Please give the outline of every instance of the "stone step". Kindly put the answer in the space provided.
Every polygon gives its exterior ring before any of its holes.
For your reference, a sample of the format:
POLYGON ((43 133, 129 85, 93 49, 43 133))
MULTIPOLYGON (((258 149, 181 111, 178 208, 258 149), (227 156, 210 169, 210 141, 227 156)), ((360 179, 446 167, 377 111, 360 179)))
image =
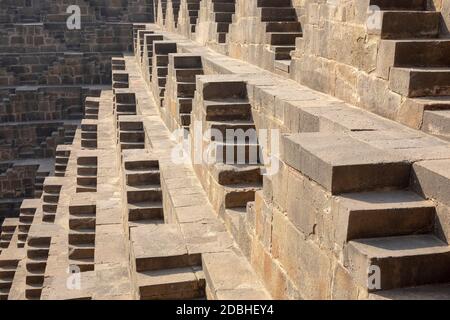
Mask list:
POLYGON ((383 188, 395 188, 402 189, 409 185, 409 179, 411 164, 403 159, 344 134, 307 133, 284 135, 281 140, 282 157, 287 164, 319 184, 333 194, 368 191, 383 188))
POLYGON ((73 244, 69 245, 69 259, 82 259, 93 258, 95 253, 95 245, 91 244, 73 244))
POLYGON ((132 171, 128 171, 124 174, 126 174, 126 183, 128 186, 147 185, 159 185, 160 183, 160 174, 159 170, 155 170, 149 171, 145 170, 141 171, 134 170, 132 171))
POLYGON ((40 271, 28 271, 26 277, 26 284, 33 285, 38 285, 42 286, 44 282, 45 273, 40 271))
POLYGON ((266 33, 266 43, 272 45, 287 45, 294 46, 295 44, 296 38, 301 37, 302 37, 302 33, 296 32, 268 32, 270 33, 266 33))
POLYGON ((212 170, 212 174, 215 180, 221 185, 226 185, 253 184, 258 184, 262 185, 261 166, 237 165, 229 165, 217 163, 213 166, 212 170))
POLYGON ((161 202, 143 202, 139 203, 128 204, 128 217, 129 221, 153 220, 160 220, 164 219, 163 211, 163 207, 161 202))
POLYGON ((141 300, 157 300, 174 299, 178 300, 183 299, 196 299, 205 298, 205 280, 200 268, 179 268, 164 270, 140 272, 137 273, 137 283, 141 300))
POLYGON ((125 150, 141 149, 145 149, 145 143, 143 142, 121 142, 120 146, 122 151, 125 150))
POLYGON ((96 237, 95 229, 72 229, 69 231, 68 238, 69 244, 75 244, 73 245, 80 244, 95 244, 95 235, 96 237))
POLYGON ((174 67, 173 68, 177 70, 179 69, 183 69, 202 70, 202 57, 198 55, 188 54, 182 53, 184 54, 175 54, 170 56, 169 59, 169 64, 174 67))
POLYGON ((96 165, 77 165, 77 175, 82 176, 97 176, 97 171, 98 169, 96 165))
POLYGON ((59 199, 59 192, 57 193, 50 193, 44 192, 43 195, 43 201, 49 203, 58 203, 59 199))
POLYGON ((61 185, 55 185, 44 183, 43 190, 43 191, 47 193, 54 194, 59 193, 62 187, 61 185))
POLYGON ((69 220, 69 228, 72 230, 84 230, 88 229, 95 230, 96 222, 96 218, 91 216, 71 216, 69 220))
POLYGON ((135 228, 131 228, 130 233, 130 237, 132 245, 132 253, 135 260, 136 272, 155 271, 179 268, 183 268, 192 266, 193 257, 189 256, 184 238, 178 225, 176 224, 159 224, 157 225, 147 225, 135 228))
MULTIPOLYGON (((188 83, 194 83, 194 85, 193 89, 195 92, 195 80, 197 75, 203 75, 203 69, 199 68, 186 68, 184 69, 175 69, 176 76, 176 80, 177 82, 188 83)), ((192 90, 192 87, 189 88, 192 90)))
POLYGON ((368 296, 370 300, 433 300, 450 300, 450 283, 445 283, 447 284, 429 285, 407 288, 389 290, 372 293, 368 296))
POLYGON ((143 124, 143 122, 138 120, 132 119, 130 119, 127 117, 122 116, 119 121, 119 129, 123 131, 141 131, 144 129, 143 124))
POLYGON ((43 211, 45 213, 52 214, 56 213, 57 209, 57 204, 43 203, 43 207, 42 205, 43 211))
POLYGON ((229 165, 244 164, 260 164, 262 160, 260 156, 259 144, 253 142, 239 143, 241 142, 232 143, 215 142, 211 142, 213 152, 213 156, 212 160, 216 163, 224 163, 229 165))
POLYGON ((411 97, 438 96, 446 96, 450 95, 450 68, 399 68, 395 67, 391 69, 389 83, 389 88, 393 91, 398 93, 404 96, 411 97))
POLYGON ((1 302, 3 300, 8 300, 9 292, 11 290, 7 289, 0 289, 0 298, 1 302))
POLYGON ((291 7, 291 0, 257 0, 257 7, 291 7))
POLYGON ((0 289, 10 289, 12 285, 13 279, 14 278, 0 278, 0 289))
POLYGON ((136 98, 135 93, 130 91, 130 89, 117 89, 115 90, 114 99, 116 100, 114 100, 116 104, 136 104, 136 98))
POLYGON ((260 7, 262 8, 258 8, 259 14, 262 22, 282 21, 286 21, 293 22, 298 21, 296 10, 292 7, 260 7))
POLYGON ((97 139, 82 139, 81 142, 81 147, 83 148, 92 149, 96 149, 97 147, 97 139))
POLYGON ((142 159, 130 160, 126 159, 124 164, 125 170, 130 171, 138 171, 151 170, 155 170, 159 169, 159 164, 158 160, 146 159, 142 159))
POLYGON ((136 114, 136 104, 134 103, 116 103, 115 108, 117 109, 115 109, 117 113, 129 113, 136 114))
POLYGON ((26 284, 25 289, 25 297, 28 299, 38 299, 41 297, 42 291, 42 285, 38 284, 26 284))
POLYGON ((81 132, 81 139, 84 140, 88 140, 95 141, 96 143, 97 139, 97 132, 81 132))
MULTIPOLYGON (((380 44, 380 48, 379 59, 382 59, 382 62, 378 61, 378 65, 382 64, 383 68, 396 67, 450 67, 450 39, 416 39, 412 40, 383 40, 380 44)), ((388 73, 388 71, 383 72, 388 73)))
POLYGON ((265 26, 266 33, 275 32, 279 32, 277 33, 284 32, 294 32, 301 33, 302 30, 300 22, 294 21, 279 21, 277 22, 266 22, 265 24, 266 28, 265 26))
POLYGON ((48 247, 38 248, 34 248, 28 247, 27 252, 27 257, 30 258, 48 257, 49 252, 49 248, 48 247))
POLYGON ((337 219, 336 242, 342 245, 350 240, 368 238, 384 237, 417 234, 423 234, 432 232, 434 226, 436 213, 435 207, 433 203, 425 200, 414 192, 408 191, 378 191, 364 193, 344 194, 334 199, 333 204, 338 210, 339 214, 337 219))
POLYGON ((295 50, 295 46, 287 45, 280 45, 274 46, 275 45, 271 46, 271 50, 274 52, 276 61, 277 60, 291 60, 291 52, 295 50))
POLYGON ((421 10, 425 10, 426 6, 426 0, 398 0, 394 1, 388 0, 370 0, 370 5, 379 7, 382 10, 415 10, 419 11, 421 10))
POLYGON ((231 299, 246 300, 267 300, 272 299, 266 290, 252 267, 247 260, 245 256, 239 255, 234 251, 230 251, 214 253, 206 253, 202 255, 202 264, 205 277, 206 285, 208 289, 208 298, 215 300, 227 300, 231 299), (229 266, 233 266, 233 272, 227 272, 229 266))
POLYGON ((345 251, 345 256, 346 264, 354 278, 360 285, 367 287, 369 268, 374 266, 379 267, 380 282, 381 286, 377 288, 369 288, 369 291, 385 290, 430 284, 445 283, 450 282, 450 270, 448 266, 450 262, 450 247, 445 243, 431 234, 424 235, 413 235, 393 237, 366 239, 350 241, 345 251))
POLYGON ((428 161, 422 161, 414 163, 412 175, 412 188, 418 193, 429 199, 433 199, 447 206, 450 206, 450 195, 448 191, 450 187, 450 160, 432 160, 428 161))
POLYGON ((78 267, 81 273, 82 272, 93 271, 95 266, 93 258, 86 258, 84 259, 69 259, 69 265, 78 267))
POLYGON ((8 278, 13 278, 17 268, 17 265, 15 264, 11 264, 13 265, 5 265, 0 267, 0 277, 1 279, 8 278))
POLYGON ((77 160, 77 165, 80 166, 97 166, 97 157, 95 156, 91 156, 93 157, 78 157, 77 160))
POLYGON ((247 101, 247 87, 245 82, 232 80, 228 81, 212 81, 206 80, 206 82, 202 82, 198 83, 197 89, 201 97, 203 97, 203 100, 214 100, 237 99, 241 99, 247 101))
POLYGON ((450 110, 441 110, 439 111, 425 111, 423 119, 422 127, 422 131, 435 135, 443 139, 450 141, 450 110))
POLYGON ((252 142, 257 142, 257 134, 254 122, 250 120, 226 120, 224 121, 208 121, 206 124, 205 129, 211 129, 211 134, 216 134, 220 133, 222 136, 222 141, 228 141, 228 135, 232 141, 234 141, 234 136, 238 137, 243 140, 246 139, 252 142))
POLYGON ((206 121, 218 121, 247 120, 251 120, 252 116, 251 109, 251 105, 247 102, 241 100, 226 99, 222 100, 210 100, 204 101, 204 107, 206 114, 206 121))
POLYGON ((95 187, 97 184, 97 177, 95 176, 77 176, 77 182, 78 186, 84 186, 95 187))
POLYGON ((255 193, 263 188, 261 184, 237 184, 239 185, 224 186, 224 205, 226 209, 239 208, 247 207, 247 203, 255 200, 255 193))
POLYGON ((56 214, 54 213, 44 213, 43 216, 42 221, 45 222, 50 223, 54 223, 56 216, 56 214))
POLYGON ((96 213, 96 205, 94 204, 80 204, 76 205, 70 205, 69 208, 69 213, 71 216, 78 217, 95 217, 96 213))
POLYGON ((45 272, 45 270, 47 263, 47 257, 38 257, 36 258, 27 258, 26 263, 26 268, 28 272, 45 272))
POLYGON ((149 201, 150 202, 156 202, 161 201, 162 197, 162 191, 159 185, 142 185, 138 186, 127 186, 127 200, 129 204, 140 203, 149 201))
MULTIPOLYGON (((441 12, 427 11, 381 11, 380 13, 382 21, 382 25, 381 30, 377 30, 382 39, 395 39, 428 38, 437 38, 439 34, 439 29, 441 16, 441 12)), ((379 27, 376 25, 375 29, 379 27)))
POLYGON ((144 143, 145 141, 145 132, 143 131, 120 131, 119 134, 119 139, 121 143, 124 142, 139 142, 144 143))

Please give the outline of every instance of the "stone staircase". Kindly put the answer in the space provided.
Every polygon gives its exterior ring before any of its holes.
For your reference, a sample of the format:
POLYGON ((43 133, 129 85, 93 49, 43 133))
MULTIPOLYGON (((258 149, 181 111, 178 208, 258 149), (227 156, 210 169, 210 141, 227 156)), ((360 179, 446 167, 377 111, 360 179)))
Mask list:
POLYGON ((17 246, 20 248, 24 248, 27 241, 29 231, 34 220, 36 215, 36 211, 37 211, 40 204, 40 199, 25 199, 22 203, 20 209, 19 221, 18 230, 18 237, 17 246))
POLYGON ((389 88, 402 96, 413 100, 412 104, 419 106, 425 110, 422 125, 422 130, 448 140, 450 136, 450 111, 446 111, 450 108, 450 39, 440 36, 441 13, 436 11, 427 11, 427 4, 426 0, 394 4, 373 0, 370 4, 379 6, 381 10, 378 14, 381 22, 381 28, 375 28, 369 31, 380 36, 381 40, 377 65, 377 75, 389 81, 389 88))
POLYGON ((84 155, 79 155, 77 158, 77 183, 76 192, 78 193, 93 192, 97 192, 97 175, 98 161, 97 156, 88 154, 84 155))
MULTIPOLYGON (((149 88, 151 86, 151 82, 153 71, 153 43, 156 41, 163 41, 163 36, 159 34, 148 34, 144 36, 144 51, 142 60, 141 65, 141 71, 146 82, 149 88)), ((159 60, 164 63, 164 59, 160 56, 159 60)))
MULTIPOLYGON (((138 33, 140 30, 144 30, 146 29, 146 25, 144 24, 133 24, 133 49, 135 54, 136 54, 139 47, 138 38, 138 33)), ((113 58, 111 61, 112 65, 115 62, 119 61, 123 58, 113 58)), ((125 67, 124 63, 123 66, 124 67, 125 67)), ((125 69, 121 69, 119 70, 123 70, 125 69)), ((121 64, 120 64, 121 66, 123 65, 121 64)))
POLYGON ((297 38, 302 36, 302 31, 300 22, 299 22, 295 8, 291 5, 291 0, 258 0, 257 2, 258 12, 266 33, 266 42, 270 47, 271 51, 274 52, 274 59, 277 61, 275 66, 279 69, 289 72, 289 62, 291 58, 290 52, 295 50, 296 40, 297 38))
POLYGON ((145 47, 145 41, 146 35, 150 35, 154 34, 154 31, 148 30, 137 30, 137 37, 135 50, 135 54, 138 60, 138 63, 141 64, 143 63, 145 47))
POLYGON ((436 205, 424 199, 408 189, 411 166, 408 162, 381 149, 375 149, 371 146, 345 135, 333 135, 322 133, 302 133, 283 136, 283 145, 287 164, 293 167, 307 177, 320 185, 333 195, 337 195, 336 200, 339 227, 336 232, 336 241, 343 246, 344 265, 356 283, 372 292, 434 284, 442 284, 450 281, 450 273, 447 267, 450 260, 450 246, 435 233, 434 226, 436 215, 436 205), (379 272, 379 286, 370 287, 372 270, 379 272))
POLYGON ((97 149, 97 139, 98 135, 97 130, 97 120, 89 119, 84 119, 81 123, 81 147, 87 149, 97 149))
POLYGON ((165 25, 166 17, 167 10, 168 0, 157 0, 156 2, 156 6, 155 10, 157 14, 155 19, 159 25, 165 25))
POLYGON ((168 3, 165 25, 166 26, 168 30, 172 30, 175 31, 178 27, 178 22, 181 4, 181 0, 169 0, 168 3))
MULTIPOLYGON (((246 83, 238 80, 215 80, 214 77, 200 76, 197 80, 197 89, 193 104, 192 119, 193 124, 197 122, 203 124, 202 135, 209 131, 208 141, 203 143, 203 148, 209 148, 210 154, 210 162, 200 169, 204 173, 197 173, 201 177, 205 177, 203 183, 209 195, 212 205, 220 214, 231 213, 238 214, 244 212, 248 202, 254 201, 255 192, 261 189, 262 181, 260 170, 261 159, 257 135, 251 112, 251 106, 248 100, 246 83)), ((191 124, 191 131, 195 136, 195 126, 191 124)), ((195 164, 196 159, 192 159, 195 164)))
POLYGON ((200 5, 201 0, 181 0, 180 9, 180 14, 179 14, 177 27, 180 32, 185 35, 189 38, 196 32, 196 28, 199 15, 200 5))
POLYGON ((64 127, 64 144, 67 145, 71 145, 73 141, 78 125, 76 124, 65 124, 64 127))
POLYGON ((173 299, 177 300, 184 299, 200 299, 205 298, 205 278, 201 268, 201 258, 197 255, 190 255, 187 250, 184 238, 178 226, 173 224, 161 224, 157 225, 151 225, 141 228, 132 228, 130 233, 131 249, 131 257, 134 267, 134 275, 136 282, 136 289, 139 299, 143 300, 162 299, 173 299), (166 249, 163 251, 159 250, 162 245, 166 249))
POLYGON ((44 282, 45 274, 51 241, 51 237, 31 237, 27 240, 26 253, 27 251, 26 266, 26 275, 25 280, 26 284, 25 291, 25 298, 29 300, 40 300, 44 282))
POLYGON ((19 260, 8 260, 0 259, 0 300, 8 300, 8 297, 16 271, 19 260))
MULTIPOLYGON (((85 102, 84 115, 84 119, 87 119, 98 120, 99 107, 100 99, 99 97, 86 97, 85 102)), ((117 82, 117 80, 113 78, 113 85, 117 85, 116 80, 117 82)), ((114 73, 113 76, 114 78, 114 73)))
POLYGON ((114 89, 114 112, 116 115, 116 119, 118 120, 120 116, 136 115, 136 106, 137 102, 136 97, 134 92, 130 91, 130 89, 114 89))
POLYGON ((55 159, 55 176, 64 177, 66 171, 70 156, 72 148, 72 146, 66 145, 59 145, 56 150, 55 159))
POLYGON ((191 114, 194 95, 196 88, 196 76, 204 74, 201 56, 190 54, 171 54, 169 57, 169 64, 164 102, 164 106, 175 120, 177 124, 176 127, 188 131, 191 124, 191 114))
POLYGON ((42 220, 44 222, 50 223, 54 223, 56 216, 60 194, 62 186, 61 182, 53 179, 55 177, 47 177, 44 182, 43 192, 42 199, 42 209, 43 213, 42 220))
MULTIPOLYGON (((125 69, 125 62, 123 58, 124 57, 112 57, 111 60, 111 69, 113 73, 116 71, 124 71, 125 69)), ((134 44, 136 41, 137 40, 134 40, 134 44)))
MULTIPOLYGON (((120 88, 129 88, 129 75, 126 71, 118 70, 113 70, 112 73, 112 87, 113 89, 120 88)), ((98 113, 97 111, 97 115, 98 117, 98 113)))
POLYGON ((217 43, 222 44, 227 43, 227 35, 229 31, 230 25, 232 22, 233 16, 235 12, 235 0, 212 0, 210 1, 206 1, 201 3, 201 7, 203 5, 209 6, 208 11, 211 16, 211 20, 217 24, 216 34, 217 38, 216 39, 217 43))
POLYGON ((133 116, 121 115, 118 120, 118 131, 117 142, 120 146, 120 150, 133 149, 145 149, 145 134, 143 124, 139 116, 133 116))
POLYGON ((1 229, 0 238, 0 247, 2 251, 8 248, 14 235, 18 225, 18 219, 16 218, 5 218, 1 226, 0 231, 1 229))
POLYGON ((155 98, 161 107, 163 106, 165 90, 167 80, 168 68, 169 60, 168 62, 168 57, 170 53, 177 53, 177 45, 175 42, 167 41, 154 41, 153 45, 152 75, 151 80, 153 94, 155 98))
POLYGON ((160 179, 159 164, 157 160, 153 160, 151 155, 148 151, 142 150, 123 150, 122 155, 123 159, 122 164, 123 168, 127 203, 128 209, 128 219, 130 227, 145 224, 158 224, 163 223, 164 218, 163 214, 162 197, 162 193, 160 183, 160 179))
POLYGON ((96 208, 95 204, 85 203, 72 203, 69 208, 69 225, 68 244, 69 264, 78 268, 81 272, 94 271, 95 240, 96 238, 96 208))

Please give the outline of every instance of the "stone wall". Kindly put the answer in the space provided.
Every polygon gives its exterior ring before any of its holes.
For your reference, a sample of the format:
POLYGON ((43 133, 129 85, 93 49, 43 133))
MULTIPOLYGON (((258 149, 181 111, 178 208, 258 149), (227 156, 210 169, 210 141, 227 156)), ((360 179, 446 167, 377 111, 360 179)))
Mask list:
POLYGON ((77 5, 81 8, 82 21, 89 22, 99 21, 142 22, 154 22, 154 17, 153 0, 129 0, 125 1, 103 0, 74 0, 70 1, 62 0, 55 0, 51 1, 45 0, 21 0, 17 1, 11 0, 4 0, 0 5, 0 23, 41 22, 64 22, 69 15, 66 12, 67 7, 71 5, 77 5))
MULTIPOLYGON (((389 39, 402 39, 407 37, 394 27, 391 34, 386 34, 389 24, 384 29, 383 24, 388 24, 387 17, 380 21, 380 27, 370 25, 381 17, 375 13, 367 11, 372 2, 366 1, 349 1, 333 3, 322 1, 304 1, 305 16, 302 18, 303 38, 297 38, 297 48, 293 54, 293 61, 291 67, 291 78, 314 89, 330 94, 350 103, 390 119, 398 121, 415 128, 421 128, 424 107, 422 102, 411 99, 410 95, 402 91, 393 83, 408 82, 407 76, 403 79, 395 79, 389 76, 389 67, 393 64, 391 56, 395 50, 386 51, 387 43, 382 40, 389 39)), ((445 20, 448 19, 448 1, 429 1, 429 9, 441 10, 441 32, 439 36, 444 37, 448 34, 445 20)), ((425 27, 420 23, 421 17, 410 21, 415 26, 411 29, 409 39, 431 38, 424 31, 432 26, 425 27)), ((423 61, 415 61, 411 60, 404 67, 425 66, 423 61)), ((428 62, 433 66, 439 66, 433 62, 431 57, 428 62)), ((435 49, 423 49, 429 52, 435 49)), ((445 49, 436 49, 439 53, 445 49)), ((430 97, 434 94, 423 94, 430 97)), ((398 52, 397 57, 402 54, 398 52)))
POLYGON ((0 90, 0 119, 2 123, 15 122, 55 120, 80 118, 83 108, 85 97, 92 91, 87 87, 38 87, 34 88, 11 88, 0 90))
POLYGON ((82 23, 82 29, 78 30, 69 30, 64 23, 38 23, 36 24, 3 24, 0 33, 0 52, 15 52, 19 53, 26 52, 59 52, 70 51, 93 52, 114 52, 131 51, 130 37, 132 37, 132 28, 131 24, 125 23, 121 24, 107 23, 82 23))

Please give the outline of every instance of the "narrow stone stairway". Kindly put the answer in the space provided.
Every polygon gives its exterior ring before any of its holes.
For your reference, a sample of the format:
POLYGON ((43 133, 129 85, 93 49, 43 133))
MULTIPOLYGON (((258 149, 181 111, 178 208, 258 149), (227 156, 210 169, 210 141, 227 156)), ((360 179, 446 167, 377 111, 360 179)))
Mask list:
POLYGON ((258 0, 257 3, 259 13, 261 21, 265 24, 266 38, 266 42, 274 53, 276 62, 278 61, 277 68, 290 70, 289 68, 291 57, 290 53, 295 49, 296 40, 298 37, 302 37, 302 29, 295 9, 292 5, 291 0, 258 0))
POLYGON ((82 272, 90 271, 94 270, 95 241, 96 235, 96 206, 88 204, 74 204, 69 207, 69 221, 68 248, 69 262, 70 266, 76 266, 82 272))
POLYGON ((372 32, 380 35, 381 39, 377 69, 378 74, 389 81, 389 89, 405 97, 414 99, 415 103, 425 110, 422 126, 422 130, 448 140, 450 139, 450 39, 440 36, 441 12, 427 11, 427 1, 423 0, 417 1, 393 3, 377 0, 372 0, 370 5, 377 5, 381 10, 378 17, 381 22, 381 28, 376 28, 372 32))
POLYGON ((46 265, 49 254, 49 249, 51 241, 51 237, 33 237, 28 239, 26 249, 27 254, 26 265, 26 276, 25 280, 26 282, 25 295, 26 299, 33 300, 40 300, 44 282, 46 265))

